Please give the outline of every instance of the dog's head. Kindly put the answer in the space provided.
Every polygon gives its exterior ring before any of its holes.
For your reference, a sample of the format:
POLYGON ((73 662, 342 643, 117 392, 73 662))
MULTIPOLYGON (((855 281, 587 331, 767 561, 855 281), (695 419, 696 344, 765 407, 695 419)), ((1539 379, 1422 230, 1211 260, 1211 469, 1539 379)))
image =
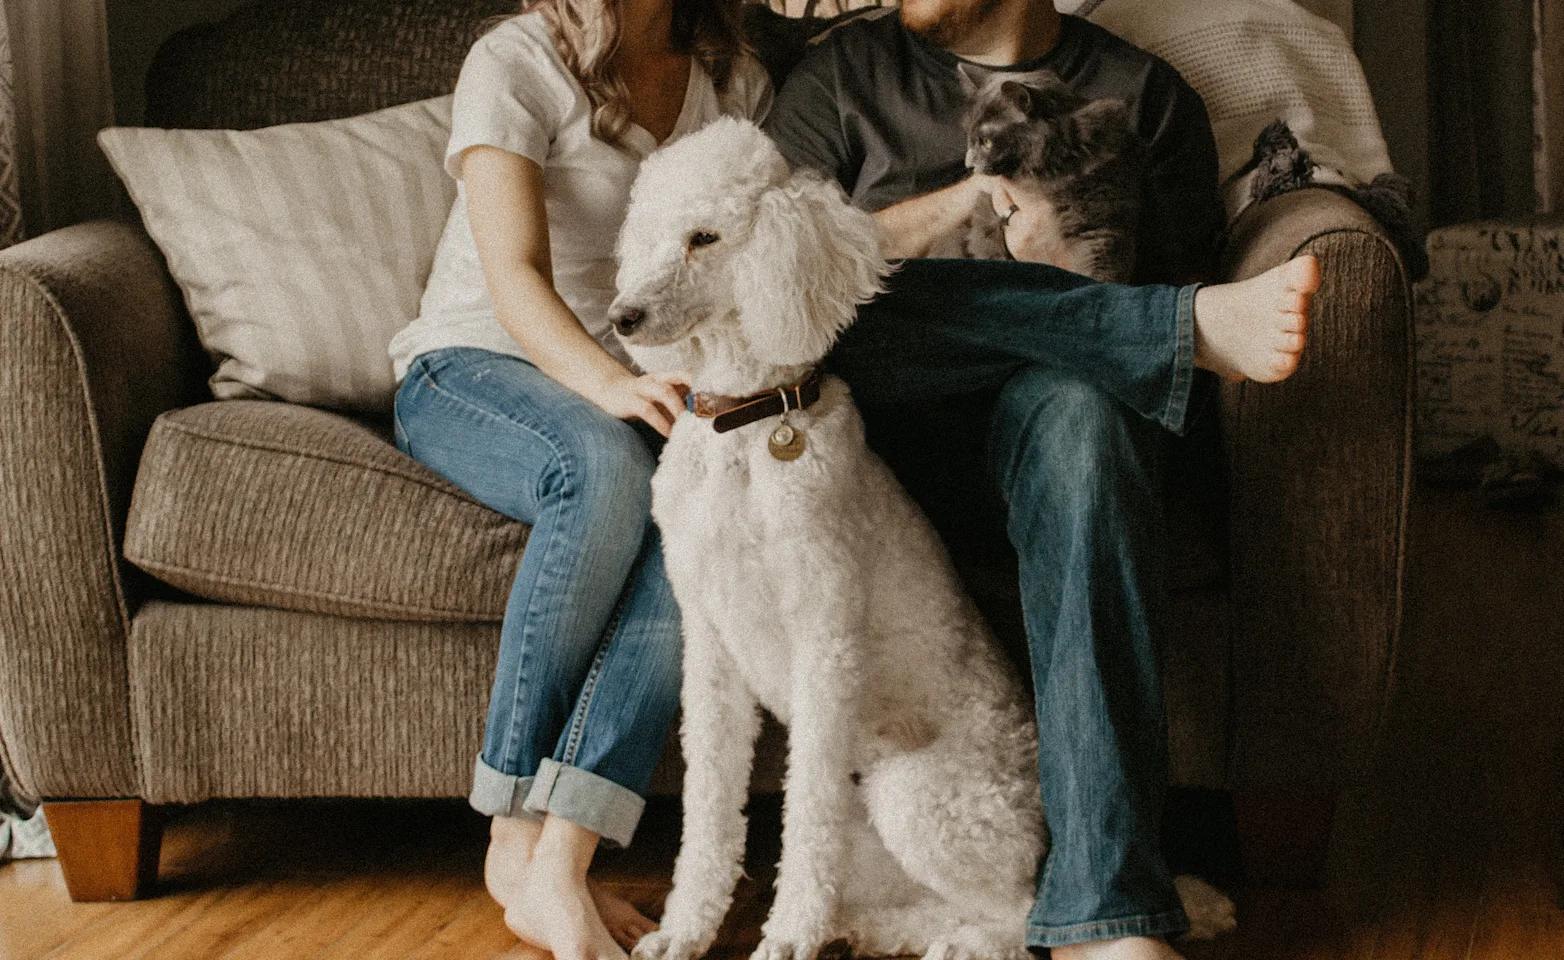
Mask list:
MULTIPOLYGON (((610 315, 620 339, 643 368, 657 369, 668 350, 707 340, 713 353, 761 368, 797 367, 819 361, 854 318, 857 306, 875 296, 888 269, 881 253, 874 217, 850 207, 839 187, 810 171, 792 172, 772 141, 751 123, 725 117, 647 158, 636 180, 618 246, 618 292, 610 315)), ((692 351, 680 349, 680 362, 689 363, 692 351)))

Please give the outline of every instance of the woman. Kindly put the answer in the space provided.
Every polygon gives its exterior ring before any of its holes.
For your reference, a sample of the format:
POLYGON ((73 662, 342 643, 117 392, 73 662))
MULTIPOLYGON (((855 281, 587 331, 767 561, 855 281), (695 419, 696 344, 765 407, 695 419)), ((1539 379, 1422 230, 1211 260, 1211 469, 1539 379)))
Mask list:
POLYGON ((734 0, 541 0, 480 38, 468 56, 457 84, 446 164, 460 188, 417 319, 390 346, 402 381, 395 407, 398 446, 498 512, 533 526, 507 605, 483 748, 477 761, 470 803, 493 818, 485 881, 515 934, 565 960, 617 959, 653 924, 628 904, 587 883, 586 871, 598 842, 629 843, 679 699, 679 622, 648 507, 656 446, 683 404, 678 380, 637 374, 610 333, 607 311, 614 289, 614 244, 639 163, 651 150, 726 113, 758 120, 771 98, 765 71, 742 48, 734 0))

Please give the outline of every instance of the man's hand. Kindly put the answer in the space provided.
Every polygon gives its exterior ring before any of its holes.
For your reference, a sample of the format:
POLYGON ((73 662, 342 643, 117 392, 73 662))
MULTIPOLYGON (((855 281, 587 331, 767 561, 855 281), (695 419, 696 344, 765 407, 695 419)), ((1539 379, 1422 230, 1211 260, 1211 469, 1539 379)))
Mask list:
POLYGON ((1074 271, 1068 247, 1064 242, 1055 209, 1047 197, 1031 186, 998 176, 976 175, 971 179, 981 181, 980 186, 989 193, 995 212, 1003 219, 1008 218, 1005 228, 1006 245, 1014 260, 1047 264, 1074 271))

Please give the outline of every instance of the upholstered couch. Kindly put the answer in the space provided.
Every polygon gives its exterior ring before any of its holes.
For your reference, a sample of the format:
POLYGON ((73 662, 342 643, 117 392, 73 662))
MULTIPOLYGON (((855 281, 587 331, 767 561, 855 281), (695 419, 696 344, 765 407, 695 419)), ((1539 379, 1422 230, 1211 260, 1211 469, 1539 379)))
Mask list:
MULTIPOLYGON (((134 897, 155 873, 159 806, 221 797, 463 797, 478 747, 504 600, 528 530, 483 508, 393 448, 386 425, 278 402, 212 401, 205 384, 210 368, 158 251, 135 222, 89 222, 0 252, 0 758, 24 790, 47 800, 72 895, 78 899, 134 897)), ((1173 783, 1232 792, 1254 864, 1279 855, 1302 873, 1316 868, 1335 796, 1358 779, 1381 716, 1399 623, 1408 470, 1409 308, 1404 271, 1380 227, 1344 197, 1308 189, 1247 210, 1225 243, 1224 276, 1247 277, 1304 250, 1323 258, 1324 282, 1302 371, 1283 385, 1225 387, 1212 474, 1226 478, 1214 520, 1176 502, 1175 625, 1167 667, 1173 783)), ((445 93, 486 16, 514 11, 515 0, 273 0, 176 36, 161 51, 147 84, 149 126, 239 128, 339 117, 445 93)), ((771 67, 780 71, 802 50, 802 28, 761 17, 757 35, 771 67)), ((1002 575, 973 575, 995 621, 1015 643, 1014 609, 1002 575)), ((781 751, 773 733, 763 752, 772 785, 781 751)), ((660 789, 674 789, 678 767, 666 763, 660 789)))

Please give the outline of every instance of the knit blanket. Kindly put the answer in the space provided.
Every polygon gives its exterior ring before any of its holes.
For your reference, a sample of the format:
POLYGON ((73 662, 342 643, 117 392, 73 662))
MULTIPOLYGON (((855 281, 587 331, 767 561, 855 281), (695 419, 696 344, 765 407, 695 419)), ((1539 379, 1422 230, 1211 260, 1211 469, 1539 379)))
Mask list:
POLYGON ((1311 184, 1359 189, 1392 169, 1366 78, 1350 42, 1338 26, 1285 0, 1055 0, 1059 9, 1090 20, 1171 64, 1204 99, 1214 132, 1229 219, 1236 217, 1257 196, 1252 187, 1257 138, 1276 121, 1281 119, 1314 164, 1311 184))

